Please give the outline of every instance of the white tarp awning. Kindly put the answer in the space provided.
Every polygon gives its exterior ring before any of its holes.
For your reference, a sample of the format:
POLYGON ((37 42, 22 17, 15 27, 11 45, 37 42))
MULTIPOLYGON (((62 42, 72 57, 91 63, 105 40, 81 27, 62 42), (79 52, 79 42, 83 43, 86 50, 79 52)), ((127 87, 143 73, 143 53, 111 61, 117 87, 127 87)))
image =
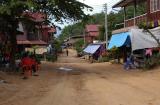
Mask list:
POLYGON ((93 54, 99 49, 101 45, 96 45, 92 44, 94 45, 88 45, 83 51, 86 53, 93 54))
MULTIPOLYGON (((130 36, 131 40, 132 51, 140 49, 149 48, 157 47, 158 45, 154 38, 148 33, 143 31, 142 29, 132 29, 130 30, 131 32, 130 36)), ((159 39, 160 39, 160 27, 153 29, 149 30, 159 39)))

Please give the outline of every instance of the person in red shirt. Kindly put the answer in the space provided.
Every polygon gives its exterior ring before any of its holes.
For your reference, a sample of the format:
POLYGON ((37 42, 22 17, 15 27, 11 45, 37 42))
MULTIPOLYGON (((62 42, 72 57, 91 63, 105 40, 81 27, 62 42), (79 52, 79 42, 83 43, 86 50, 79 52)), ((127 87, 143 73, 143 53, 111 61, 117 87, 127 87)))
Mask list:
POLYGON ((24 57, 21 61, 22 66, 30 66, 34 63, 32 63, 32 59, 29 57, 24 57))
POLYGON ((31 74, 32 70, 32 66, 33 62, 31 58, 29 57, 27 53, 26 52, 21 60, 21 63, 20 64, 24 73, 24 78, 22 79, 27 79, 30 74, 31 74))

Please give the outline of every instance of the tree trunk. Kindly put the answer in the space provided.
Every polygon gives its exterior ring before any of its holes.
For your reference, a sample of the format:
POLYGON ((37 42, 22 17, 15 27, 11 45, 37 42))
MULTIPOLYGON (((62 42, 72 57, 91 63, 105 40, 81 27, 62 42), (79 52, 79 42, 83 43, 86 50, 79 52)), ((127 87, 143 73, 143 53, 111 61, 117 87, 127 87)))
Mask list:
POLYGON ((10 39, 11 47, 10 60, 10 65, 11 71, 16 71, 15 57, 16 53, 17 46, 16 33, 16 25, 18 25, 13 23, 12 26, 10 34, 10 39))

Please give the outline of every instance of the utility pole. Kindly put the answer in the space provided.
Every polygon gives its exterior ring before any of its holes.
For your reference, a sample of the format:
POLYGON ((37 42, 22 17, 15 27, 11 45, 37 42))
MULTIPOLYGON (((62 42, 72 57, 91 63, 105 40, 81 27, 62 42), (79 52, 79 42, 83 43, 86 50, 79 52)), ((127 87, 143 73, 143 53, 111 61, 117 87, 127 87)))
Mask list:
MULTIPOLYGON (((84 47, 86 45, 86 41, 85 30, 85 24, 84 26, 83 34, 84 38, 84 47)), ((83 4, 84 2, 86 0, 83 0, 83 4)))
POLYGON ((108 47, 108 27, 107 14, 107 4, 108 3, 104 4, 105 16, 105 29, 106 41, 106 50, 108 47))
POLYGON ((86 43, 85 39, 86 41, 85 36, 85 29, 83 30, 84 42, 84 47, 86 43))

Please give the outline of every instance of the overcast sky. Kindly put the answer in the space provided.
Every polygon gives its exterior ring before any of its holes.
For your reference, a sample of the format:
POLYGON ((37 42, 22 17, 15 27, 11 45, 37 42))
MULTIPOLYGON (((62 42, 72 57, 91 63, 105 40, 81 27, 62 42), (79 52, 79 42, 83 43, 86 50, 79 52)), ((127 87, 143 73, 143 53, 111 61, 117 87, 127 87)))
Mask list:
POLYGON ((121 0, 80 0, 78 1, 83 2, 88 5, 94 8, 93 12, 90 14, 98 13, 104 10, 103 4, 107 3, 108 7, 108 11, 109 13, 112 9, 112 6, 121 0))

